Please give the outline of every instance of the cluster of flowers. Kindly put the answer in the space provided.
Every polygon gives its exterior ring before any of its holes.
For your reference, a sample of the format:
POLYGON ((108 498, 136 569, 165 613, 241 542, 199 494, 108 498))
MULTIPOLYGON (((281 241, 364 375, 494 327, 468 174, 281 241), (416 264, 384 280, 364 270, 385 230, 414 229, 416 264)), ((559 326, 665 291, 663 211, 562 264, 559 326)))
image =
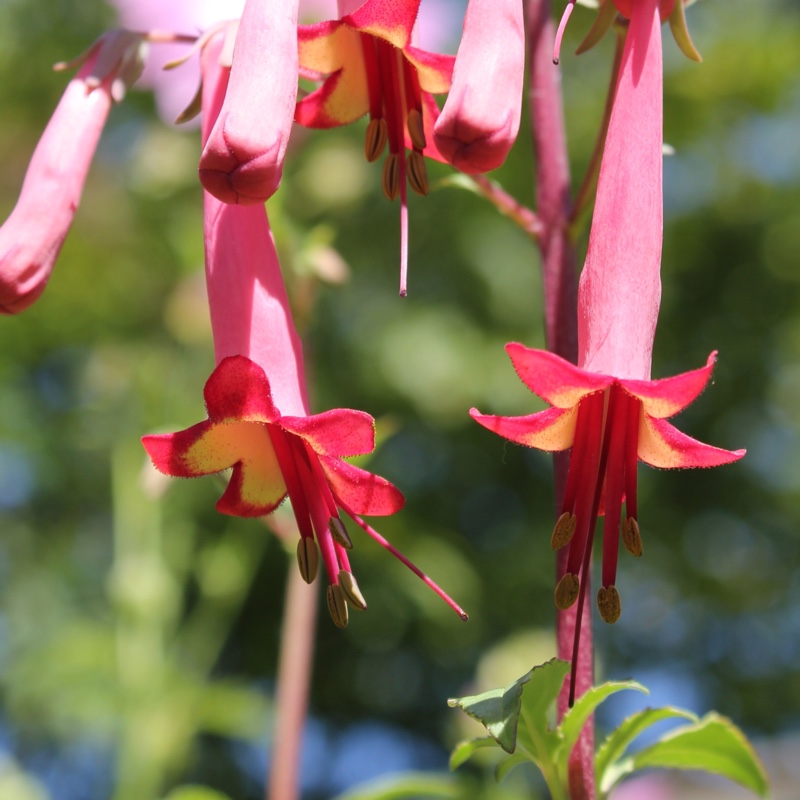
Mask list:
MULTIPOLYGON (((503 162, 518 131, 525 55, 521 0, 469 0, 457 57, 428 53, 411 44, 420 0, 338 0, 340 18, 307 26, 297 24, 298 0, 247 0, 240 21, 211 28, 200 38, 202 86, 194 107, 202 113, 202 152, 198 171, 204 191, 204 225, 207 285, 217 366, 204 388, 208 419, 175 434, 146 436, 142 441, 156 468, 172 476, 202 476, 232 468, 228 486, 216 506, 223 513, 247 517, 270 514, 288 495, 300 534, 296 556, 302 576, 312 582, 321 556, 329 582, 328 607, 336 625, 347 625, 348 607, 366 608, 349 562, 350 540, 342 514, 404 561, 466 619, 460 608, 362 519, 362 515, 388 515, 400 510, 404 498, 389 481, 342 460, 374 449, 374 420, 364 412, 341 409, 310 415, 300 341, 294 326, 265 207, 281 180, 283 162, 293 122, 316 129, 348 124, 368 114, 364 155, 376 161, 388 146, 381 179, 385 195, 401 204, 401 295, 406 293, 407 241, 406 185, 422 195, 429 191, 424 158, 435 158, 470 174, 492 170, 503 162), (317 89, 298 100, 298 76, 319 82, 317 89), (432 95, 448 93, 441 112, 432 95)), ((515 419, 470 412, 481 425, 512 441, 550 452, 572 450, 563 507, 552 536, 553 549, 568 548, 567 569, 554 591, 557 608, 583 607, 596 519, 604 515, 602 583, 596 600, 603 620, 615 622, 622 608, 615 584, 620 535, 629 553, 642 555, 636 499, 637 460, 659 467, 710 467, 737 460, 744 451, 725 451, 690 439, 665 421, 699 396, 710 377, 715 354, 698 370, 662 380, 651 380, 651 357, 659 304, 663 214, 661 21, 668 19, 684 52, 697 56, 685 27, 682 0, 605 0, 584 46, 592 45, 615 20, 629 26, 601 166, 585 266, 580 277, 578 304, 579 364, 512 342, 506 349, 522 381, 552 408, 515 419)), ((35 151, 17 206, 0 231, 0 311, 14 314, 27 308, 43 291, 78 204, 83 182, 110 106, 139 75, 145 44, 164 35, 117 31, 104 36, 88 51, 35 151)))

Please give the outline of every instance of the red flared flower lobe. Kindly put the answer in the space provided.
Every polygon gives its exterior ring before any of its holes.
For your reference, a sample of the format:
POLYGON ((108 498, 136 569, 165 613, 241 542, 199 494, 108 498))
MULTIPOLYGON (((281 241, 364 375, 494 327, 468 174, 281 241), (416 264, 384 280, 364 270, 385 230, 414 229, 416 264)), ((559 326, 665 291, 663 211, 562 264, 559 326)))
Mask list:
POLYGON ((525 36, 522 3, 518 0, 470 0, 465 17, 462 36, 455 63, 452 84, 442 112, 434 127, 434 139, 439 152, 455 167, 467 173, 481 173, 495 169, 503 163, 516 138, 519 129, 525 57, 525 36))
POLYGON ((598 598, 601 616, 610 623, 619 617, 620 603, 615 584, 620 534, 627 549, 638 557, 642 552, 636 497, 638 460, 660 468, 712 467, 736 461, 744 455, 744 450, 728 451, 701 443, 680 432, 665 420, 682 410, 701 393, 710 378, 716 354, 712 352, 704 368, 661 380, 627 380, 583 370, 551 353, 512 343, 505 347, 519 376, 529 389, 551 405, 550 409, 522 417, 487 416, 472 408, 471 416, 481 425, 511 441, 551 452, 572 449, 562 512, 553 532, 552 546, 556 549, 569 546, 566 574, 556 588, 556 604, 564 610, 578 600, 587 581, 596 518, 604 514, 602 586, 598 598), (621 510, 624 502, 626 513, 623 520, 621 510))
POLYGON ((199 175, 204 188, 225 203, 261 204, 276 191, 281 180, 284 157, 290 133, 297 91, 297 20, 298 0, 247 0, 240 22, 234 47, 230 83, 223 107, 206 143, 200 160, 199 175))
POLYGON ((341 517, 342 511, 383 546, 393 552, 466 619, 464 613, 448 596, 361 519, 361 515, 379 516, 393 514, 405 504, 402 494, 388 480, 341 460, 346 457, 370 453, 374 448, 374 419, 362 411, 339 409, 303 417, 283 416, 274 401, 268 377, 259 365, 244 356, 224 357, 210 377, 204 391, 208 419, 176 433, 144 436, 142 442, 156 469, 173 477, 198 477, 231 470, 228 485, 216 506, 221 513, 248 518, 270 514, 288 495, 301 536, 298 546, 298 564, 304 579, 311 583, 315 577, 320 552, 329 579, 328 604, 335 623, 342 627, 347 624, 347 603, 356 608, 367 607, 351 571, 347 551, 353 546, 341 517))
POLYGON ((444 160, 434 143, 433 126, 440 112, 432 95, 448 92, 451 84, 454 61, 452 56, 433 54, 413 46, 410 40, 421 0, 367 0, 362 6, 338 19, 298 28, 299 65, 304 74, 327 76, 320 87, 297 103, 295 119, 299 124, 312 128, 327 128, 348 124, 369 113, 370 118, 365 141, 365 156, 370 162, 379 159, 388 145, 389 154, 384 163, 382 183, 385 195, 391 200, 401 199, 401 295, 406 294, 407 242, 406 182, 417 194, 428 194, 428 183, 424 156, 444 160))
POLYGON ((44 291, 79 204, 84 183, 113 101, 122 99, 124 89, 136 79, 141 69, 142 36, 125 31, 113 31, 104 35, 79 61, 82 66, 77 76, 69 83, 32 156, 17 204, 0 230, 0 313, 13 314, 23 311, 33 304, 44 291))

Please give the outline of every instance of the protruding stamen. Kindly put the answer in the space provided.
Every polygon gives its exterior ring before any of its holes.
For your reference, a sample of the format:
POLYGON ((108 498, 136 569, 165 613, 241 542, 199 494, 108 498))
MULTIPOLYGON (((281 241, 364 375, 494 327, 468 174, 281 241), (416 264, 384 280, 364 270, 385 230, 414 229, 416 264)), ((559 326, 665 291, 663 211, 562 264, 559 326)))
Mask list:
POLYGON ((429 186, 424 158, 421 153, 415 150, 410 153, 408 157, 408 179, 412 189, 419 195, 426 196, 429 190, 429 186))
POLYGON ((569 0, 569 1, 564 11, 558 27, 554 43, 553 62, 555 65, 559 65, 560 48, 564 32, 574 7, 576 0, 569 0))
POLYGON ((623 524, 622 529, 622 537, 625 548, 630 554, 637 558, 642 556, 643 551, 640 531, 637 520, 632 517, 628 517, 623 524))
POLYGON ((379 158, 385 148, 388 138, 388 128, 385 120, 381 118, 370 120, 367 129, 365 139, 365 156, 368 162, 373 162, 379 158))
POLYGON ((557 521, 553 530, 551 538, 551 549, 558 550, 567 545, 573 537, 576 529, 577 517, 573 514, 569 512, 564 512, 557 521))
POLYGON ((347 627, 349 616, 344 594, 339 585, 329 585, 326 592, 327 598, 327 602, 330 615, 335 625, 340 628, 347 627))
POLYGON ((396 199, 400 193, 400 166, 399 162, 400 158, 399 154, 392 153, 386 159, 384 163, 382 179, 382 186, 385 196, 390 200, 396 199))
POLYGON ((621 612, 620 596, 615 586, 612 584, 598 589, 597 602, 600 615, 606 623, 613 624, 619 619, 621 612))
POLYGON ((314 580, 317 574, 319 562, 319 555, 316 543, 313 538, 301 536, 297 546, 297 558, 299 570, 302 577, 305 582, 311 584, 314 580))
POLYGON ((408 113, 406 121, 409 136, 415 149, 421 151, 425 149, 426 145, 426 141, 422 116, 419 110, 415 108, 411 108, 408 113))
POLYGON ((353 574, 346 570, 341 570, 338 577, 339 581, 339 586, 347 602, 356 609, 363 610, 367 609, 367 604, 353 574))
POLYGON ((347 550, 353 549, 353 545, 348 533, 342 521, 337 517, 331 517, 329 523, 329 528, 334 540, 347 550))
POLYGON ((557 584, 554 594, 556 607, 561 610, 565 610, 571 607, 577 599, 579 594, 580 584, 579 578, 576 574, 566 573, 557 584))

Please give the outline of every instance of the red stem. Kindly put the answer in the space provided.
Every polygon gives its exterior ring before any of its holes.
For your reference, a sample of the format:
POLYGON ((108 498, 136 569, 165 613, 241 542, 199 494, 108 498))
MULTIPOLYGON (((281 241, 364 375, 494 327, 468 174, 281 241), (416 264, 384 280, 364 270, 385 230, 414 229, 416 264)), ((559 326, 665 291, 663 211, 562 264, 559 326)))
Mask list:
POLYGON ((290 559, 283 618, 278 672, 275 730, 266 800, 298 800, 300 796, 299 775, 299 763, 304 723, 307 711, 317 616, 317 582, 309 586, 303 580, 292 557, 290 559))
MULTIPOLYGON (((575 363, 577 359, 577 268, 575 247, 569 236, 569 220, 571 212, 569 165, 564 124, 559 68, 552 64, 552 49, 556 31, 552 19, 550 0, 526 0, 527 28, 530 64, 530 103, 534 153, 537 166, 536 196, 538 217, 542 228, 539 243, 543 265, 546 338, 548 349, 575 363)), ((569 767, 570 795, 573 800, 594 800, 596 796, 594 774, 594 727, 590 717, 571 755, 569 767)), ((590 603, 582 608, 582 635, 576 673, 576 690, 578 697, 593 685, 593 652, 590 603)), ((570 610, 557 612, 557 645, 559 658, 571 660, 578 609, 574 605, 570 610)), ((566 483, 568 454, 555 455, 556 509, 560 511, 566 483)), ((566 683, 559 697, 559 718, 568 706, 568 687, 566 683)), ((557 579, 564 574, 567 547, 557 557, 557 579)))

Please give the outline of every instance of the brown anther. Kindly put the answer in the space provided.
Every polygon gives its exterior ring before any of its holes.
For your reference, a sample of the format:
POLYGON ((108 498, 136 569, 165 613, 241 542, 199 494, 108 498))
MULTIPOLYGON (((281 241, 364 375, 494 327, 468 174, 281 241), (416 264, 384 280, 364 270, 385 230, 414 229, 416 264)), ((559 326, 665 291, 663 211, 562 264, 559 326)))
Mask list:
POLYGON ((354 608, 360 610, 366 610, 367 604, 353 574, 346 570, 340 570, 338 574, 339 586, 348 604, 354 608))
POLYGON ((400 190, 400 172, 399 155, 392 153, 386 159, 384 163, 382 178, 382 187, 385 195, 390 201, 395 199, 399 196, 400 190))
POLYGON ((598 592, 597 599, 597 603, 599 611, 601 617, 606 623, 613 624, 619 619, 621 612, 620 596, 615 586, 612 584, 606 587, 601 587, 598 592))
POLYGON ((641 535, 637 520, 632 517, 628 517, 622 525, 622 537, 625 548, 629 553, 635 557, 641 557, 643 552, 641 535))
POLYGON ((577 575, 570 573, 566 573, 557 584, 554 594, 555 598, 555 605, 561 610, 565 610, 571 607, 577 599, 579 594, 580 582, 577 575))
POLYGON ((329 521, 329 528, 334 540, 347 550, 352 549, 353 545, 348 533, 342 521, 337 517, 331 517, 329 521))
POLYGON ((388 137, 388 128, 385 119, 372 119, 368 125, 365 138, 365 156, 368 162, 373 162, 379 158, 385 148, 388 137))
POLYGON ((425 149, 426 145, 426 141, 422 116, 419 110, 412 108, 407 115, 406 124, 410 139, 415 149, 421 151, 425 149))
POLYGON ((429 187, 424 157, 420 153, 415 150, 409 154, 407 163, 408 167, 408 180, 411 187, 417 194, 424 196, 428 195, 429 187))
POLYGON ((297 546, 297 559, 300 573, 304 581, 309 584, 313 582, 316 576, 318 570, 319 558, 318 550, 315 541, 310 537, 301 537, 297 546))
POLYGON ((340 628, 347 628, 348 620, 348 610, 344 595, 339 585, 329 585, 326 592, 327 598, 327 602, 330 615, 335 625, 340 628))
POLYGON ((574 534, 576 527, 576 516, 569 512, 564 512, 557 521, 554 527, 551 538, 551 549, 558 550, 567 545, 574 534))

